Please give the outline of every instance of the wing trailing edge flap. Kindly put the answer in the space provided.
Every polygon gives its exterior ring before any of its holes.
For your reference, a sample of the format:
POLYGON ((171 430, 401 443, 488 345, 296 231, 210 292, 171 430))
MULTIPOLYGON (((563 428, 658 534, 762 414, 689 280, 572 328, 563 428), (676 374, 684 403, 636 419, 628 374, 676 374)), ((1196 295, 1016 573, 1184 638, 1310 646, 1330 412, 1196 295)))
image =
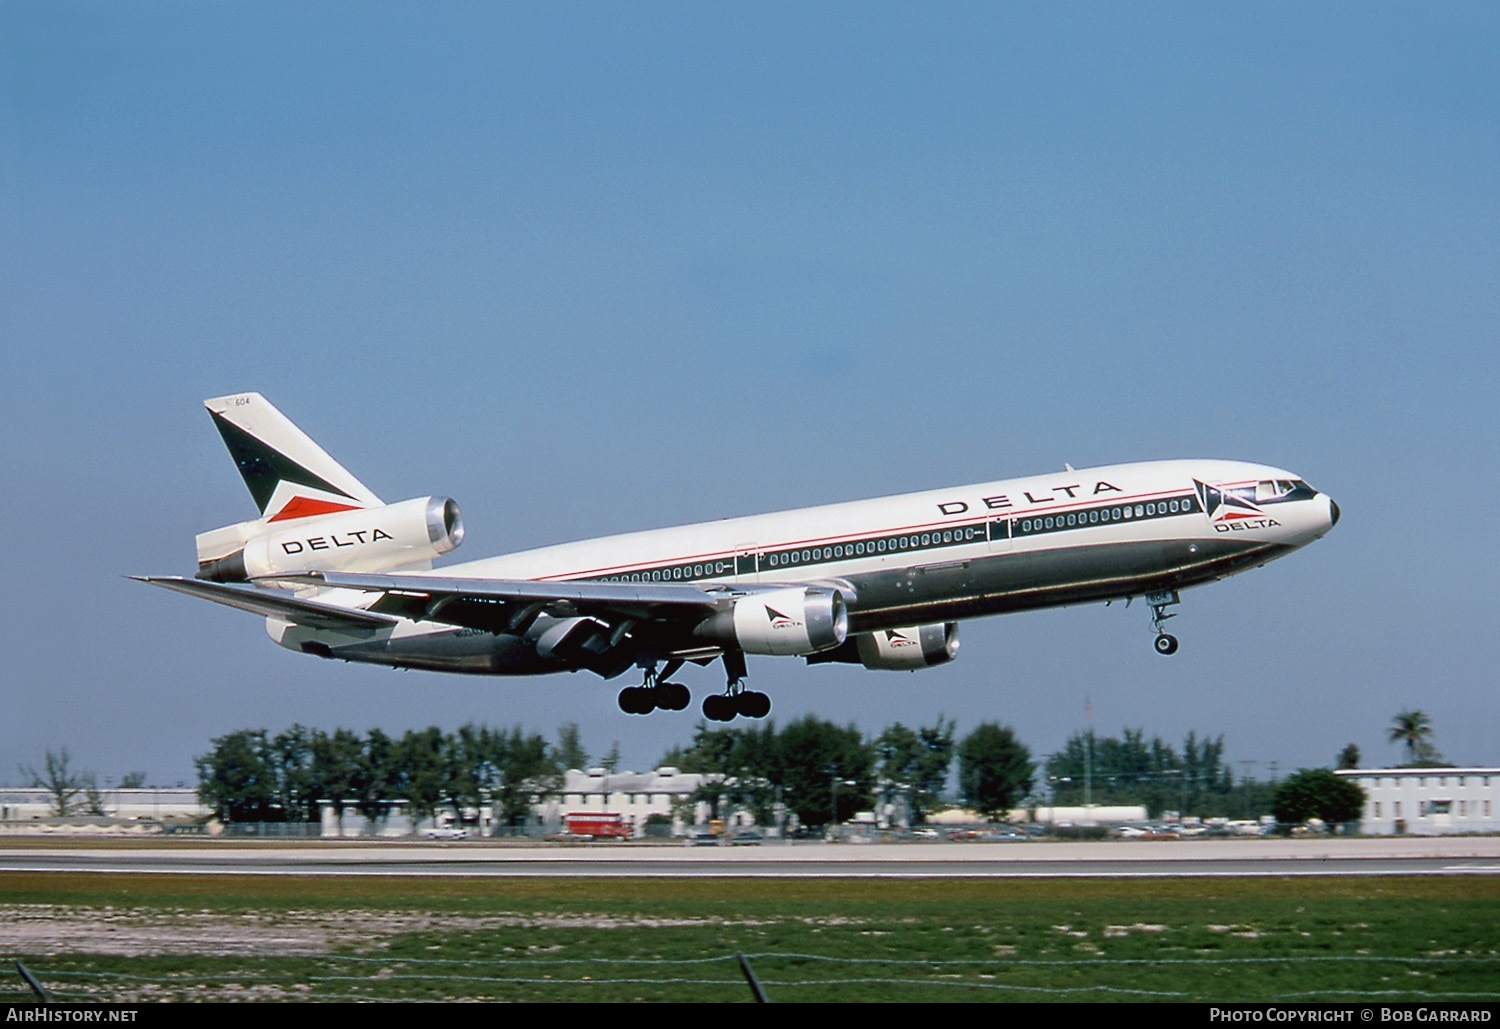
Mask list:
POLYGON ((253 587, 240 587, 180 577, 130 576, 136 580, 246 611, 320 629, 367 631, 391 627, 399 623, 399 619, 389 615, 349 608, 294 596, 285 592, 253 587))

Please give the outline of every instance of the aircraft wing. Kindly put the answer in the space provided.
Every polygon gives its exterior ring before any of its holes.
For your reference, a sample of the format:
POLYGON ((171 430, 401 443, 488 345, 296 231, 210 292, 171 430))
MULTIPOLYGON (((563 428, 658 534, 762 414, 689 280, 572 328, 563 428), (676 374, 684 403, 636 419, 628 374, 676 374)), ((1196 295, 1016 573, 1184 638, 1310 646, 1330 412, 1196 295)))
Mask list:
POLYGON ((391 615, 360 610, 296 597, 285 591, 240 587, 180 577, 152 576, 131 576, 133 579, 250 612, 323 629, 349 630, 354 629, 367 630, 392 627, 400 618, 391 615))
POLYGON ((402 575, 326 572, 274 575, 274 581, 377 592, 384 594, 369 610, 373 613, 496 631, 514 631, 543 613, 558 617, 593 616, 612 623, 633 620, 694 624, 711 614, 730 598, 747 591, 729 586, 699 586, 653 583, 557 582, 529 580, 456 578, 422 574, 402 575))

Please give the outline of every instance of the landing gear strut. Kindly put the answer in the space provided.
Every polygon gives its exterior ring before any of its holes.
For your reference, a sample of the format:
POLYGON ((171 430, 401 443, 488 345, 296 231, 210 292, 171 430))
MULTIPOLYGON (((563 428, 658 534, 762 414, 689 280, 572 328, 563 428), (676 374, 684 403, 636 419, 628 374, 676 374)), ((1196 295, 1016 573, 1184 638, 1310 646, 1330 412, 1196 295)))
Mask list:
POLYGON ((641 686, 623 688, 618 697, 618 704, 621 710, 629 714, 648 714, 657 709, 673 711, 686 710, 691 700, 690 692, 684 685, 667 681, 684 665, 680 659, 666 662, 665 670, 658 675, 654 660, 645 666, 644 682, 641 686))
POLYGON ((1177 651, 1179 644, 1177 638, 1164 630, 1164 623, 1169 619, 1176 616, 1175 613, 1167 613, 1166 608, 1180 604, 1180 599, 1177 591, 1161 591, 1145 595, 1145 599, 1152 609, 1152 625, 1156 632, 1154 647, 1157 653, 1164 655, 1171 655, 1177 651))
POLYGON ((769 714, 772 702, 766 693, 745 689, 743 683, 748 674, 743 651, 725 651, 723 658, 727 679, 725 693, 707 696, 702 703, 702 712, 706 719, 728 723, 738 716, 750 718, 762 718, 769 714))

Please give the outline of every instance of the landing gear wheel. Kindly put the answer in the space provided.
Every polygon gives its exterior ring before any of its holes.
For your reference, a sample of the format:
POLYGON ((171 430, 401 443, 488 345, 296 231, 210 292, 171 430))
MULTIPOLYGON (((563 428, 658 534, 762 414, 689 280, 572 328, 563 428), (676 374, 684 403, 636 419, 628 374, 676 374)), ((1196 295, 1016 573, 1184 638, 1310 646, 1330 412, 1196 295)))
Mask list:
POLYGON ((1174 653, 1178 650, 1179 643, 1175 636, 1165 633, 1161 633, 1155 639, 1154 645, 1157 652, 1163 655, 1170 655, 1174 653))
POLYGON ((678 683, 658 682, 652 691, 655 708, 670 711, 681 711, 686 709, 691 701, 691 695, 687 687, 678 683))
POLYGON ((713 721, 728 722, 733 720, 737 714, 733 697, 721 694, 714 694, 705 698, 702 704, 702 712, 706 718, 713 721))
POLYGON ((628 714, 646 715, 651 713, 658 706, 653 697, 653 690, 645 687, 627 687, 619 693, 617 702, 621 710, 628 714))
POLYGON ((739 694, 735 699, 738 713, 748 718, 764 718, 769 714, 771 707, 770 697, 765 693, 747 690, 739 694))

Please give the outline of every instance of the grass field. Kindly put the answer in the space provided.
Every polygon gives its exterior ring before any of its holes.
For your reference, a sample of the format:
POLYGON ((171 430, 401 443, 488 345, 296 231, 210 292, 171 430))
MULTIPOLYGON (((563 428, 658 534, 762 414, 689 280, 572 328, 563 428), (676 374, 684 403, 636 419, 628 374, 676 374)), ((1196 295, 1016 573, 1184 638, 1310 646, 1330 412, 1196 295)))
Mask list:
POLYGON ((1415 1001, 1500 999, 1500 877, 1393 877, 1194 879, 597 879, 206 876, 6 873, 0 875, 1 1002, 30 999, 13 966, 21 960, 63 1001, 291 1000, 751 1001, 751 994, 733 955, 744 952, 772 1001, 1302 1001, 1368 999, 1415 1001))

